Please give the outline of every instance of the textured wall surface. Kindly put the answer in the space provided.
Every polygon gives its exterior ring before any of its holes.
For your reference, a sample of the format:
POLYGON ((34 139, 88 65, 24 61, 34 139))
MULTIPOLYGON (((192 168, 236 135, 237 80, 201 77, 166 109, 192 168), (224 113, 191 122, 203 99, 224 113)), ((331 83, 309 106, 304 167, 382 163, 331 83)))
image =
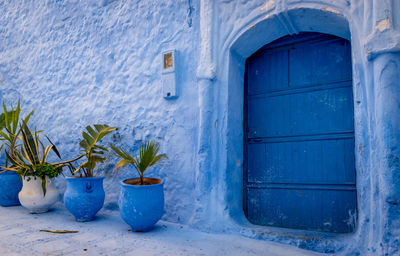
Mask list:
MULTIPOLYGON (((205 213, 201 223, 207 223, 214 228, 231 232, 240 232, 246 236, 283 242, 323 252, 333 252, 340 255, 400 255, 400 246, 397 234, 400 229, 399 200, 400 196, 399 173, 400 114, 400 97, 398 72, 400 47, 399 8, 399 1, 359 0, 344 0, 340 1, 324 0, 295 0, 227 1, 202 1, 213 7, 208 19, 213 18, 210 32, 201 35, 202 43, 211 44, 214 48, 210 57, 202 52, 200 64, 207 60, 209 66, 216 65, 215 76, 208 76, 208 85, 204 82, 198 84, 204 89, 199 92, 199 97, 207 97, 206 106, 211 105, 213 109, 219 109, 208 116, 206 111, 202 114, 208 121, 200 119, 200 138, 203 131, 213 136, 208 142, 211 147, 208 153, 211 164, 199 157, 199 166, 211 166, 215 179, 205 176, 199 176, 204 180, 209 181, 213 185, 199 198, 203 207, 211 200, 216 207, 201 208, 205 213), (340 235, 290 230, 256 226, 249 223, 243 214, 241 192, 242 186, 243 140, 243 89, 245 60, 259 48, 283 36, 297 33, 302 31, 328 33, 348 39, 352 45, 354 107, 355 129, 355 146, 358 202, 358 218, 355 233, 340 235), (213 216, 209 222, 206 216, 213 216)), ((200 116, 207 108, 201 105, 200 116)), ((204 23, 201 19, 201 31, 204 23)))
MULTIPOLYGON (((166 219, 185 223, 191 215, 193 198, 194 166, 198 116, 197 93, 195 72, 197 65, 199 7, 188 1, 105 1, 0 1, 0 72, 1 100, 15 103, 20 96, 24 110, 35 110, 30 126, 44 130, 58 147, 64 159, 70 159, 79 154, 79 142, 82 130, 89 124, 104 123, 120 128, 114 141, 133 151, 145 139, 158 139, 161 144, 161 151, 170 156, 167 165, 149 171, 147 175, 165 179, 166 197, 166 219), (177 79, 180 97, 172 101, 165 100, 162 96, 161 69, 162 65, 162 52, 171 49, 177 49, 177 79)), ((116 208, 116 201, 119 191, 118 181, 110 179, 104 183, 107 194, 106 207, 116 208)), ((59 178, 59 186, 62 191, 65 185, 64 178, 59 178)), ((137 175, 131 168, 124 176, 137 175)), ((111 137, 105 143, 111 142, 111 137)))
MULTIPOLYGON (((250 237, 283 242, 323 252, 334 252, 344 255, 400 255, 400 244, 398 237, 400 226, 400 175, 400 90, 398 70, 400 65, 400 3, 396 0, 289 0, 107 1, 0 1, 0 60, 1 100, 14 101, 21 96, 24 110, 35 109, 32 125, 45 131, 60 148, 65 160, 77 155, 80 133, 87 124, 106 123, 120 128, 114 139, 109 138, 134 150, 144 138, 157 138, 170 159, 166 165, 151 171, 150 175, 165 179, 166 209, 165 220, 186 223, 201 229, 237 233, 250 237), (243 83, 245 59, 262 46, 280 37, 302 31, 319 32, 337 35, 350 40, 352 48, 358 206, 358 223, 354 234, 337 235, 255 226, 246 221, 242 209, 243 119, 243 83), (177 71, 178 99, 170 101, 161 98, 161 52, 175 48, 177 52, 177 71)), ((117 180, 107 180, 105 188, 107 195, 106 207, 116 210, 116 199, 119 189, 117 180)), ((64 189, 65 182, 61 177, 58 181, 60 189, 64 189)), ((124 176, 135 175, 131 169, 124 176)))

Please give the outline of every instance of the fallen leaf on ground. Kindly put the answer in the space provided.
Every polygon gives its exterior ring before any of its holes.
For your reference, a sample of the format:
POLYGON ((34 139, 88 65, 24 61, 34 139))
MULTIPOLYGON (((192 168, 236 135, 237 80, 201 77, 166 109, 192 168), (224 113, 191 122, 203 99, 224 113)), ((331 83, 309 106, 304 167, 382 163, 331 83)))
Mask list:
POLYGON ((45 229, 39 231, 43 232, 56 233, 78 233, 79 231, 63 230, 43 230, 45 229))

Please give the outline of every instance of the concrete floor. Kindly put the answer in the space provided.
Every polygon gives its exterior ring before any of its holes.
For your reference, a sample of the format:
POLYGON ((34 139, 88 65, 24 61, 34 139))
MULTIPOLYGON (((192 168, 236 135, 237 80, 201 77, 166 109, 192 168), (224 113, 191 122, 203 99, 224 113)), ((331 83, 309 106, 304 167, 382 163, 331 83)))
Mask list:
POLYGON ((264 241, 255 240, 233 235, 221 234, 210 234, 201 232, 176 224, 160 221, 152 231, 145 233, 131 232, 129 227, 120 218, 118 211, 109 211, 103 210, 98 213, 97 219, 91 222, 81 223, 75 222, 74 218, 67 212, 62 204, 58 203, 53 211, 41 214, 29 214, 27 210, 20 206, 14 207, 0 207, 0 256, 23 255, 138 255, 142 256, 153 255, 177 255, 232 256, 236 255, 245 256, 265 255, 272 256, 310 256, 319 254, 280 244, 264 241), (80 232, 69 234, 56 234, 38 231, 42 229, 55 230, 74 230, 80 232))

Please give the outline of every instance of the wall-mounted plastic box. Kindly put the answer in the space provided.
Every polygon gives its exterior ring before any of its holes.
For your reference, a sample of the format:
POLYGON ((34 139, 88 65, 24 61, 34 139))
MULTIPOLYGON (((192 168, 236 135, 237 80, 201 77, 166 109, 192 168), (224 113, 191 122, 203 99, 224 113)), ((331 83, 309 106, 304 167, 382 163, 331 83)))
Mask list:
POLYGON ((175 56, 176 56, 175 50, 170 50, 162 53, 163 64, 162 65, 162 77, 163 97, 166 99, 173 99, 178 97, 177 93, 176 82, 176 60, 175 56))

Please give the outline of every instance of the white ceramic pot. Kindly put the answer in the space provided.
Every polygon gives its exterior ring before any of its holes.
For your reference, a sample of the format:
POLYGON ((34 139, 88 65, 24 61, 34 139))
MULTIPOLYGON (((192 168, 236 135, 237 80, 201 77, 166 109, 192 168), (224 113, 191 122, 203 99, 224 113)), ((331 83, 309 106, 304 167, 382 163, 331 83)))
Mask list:
POLYGON ((41 185, 41 181, 39 178, 31 176, 26 176, 28 177, 23 177, 23 184, 22 189, 19 194, 19 199, 22 206, 26 208, 32 213, 40 213, 47 212, 52 205, 58 200, 59 194, 57 189, 54 184, 53 180, 47 178, 46 196, 45 197, 41 185))

